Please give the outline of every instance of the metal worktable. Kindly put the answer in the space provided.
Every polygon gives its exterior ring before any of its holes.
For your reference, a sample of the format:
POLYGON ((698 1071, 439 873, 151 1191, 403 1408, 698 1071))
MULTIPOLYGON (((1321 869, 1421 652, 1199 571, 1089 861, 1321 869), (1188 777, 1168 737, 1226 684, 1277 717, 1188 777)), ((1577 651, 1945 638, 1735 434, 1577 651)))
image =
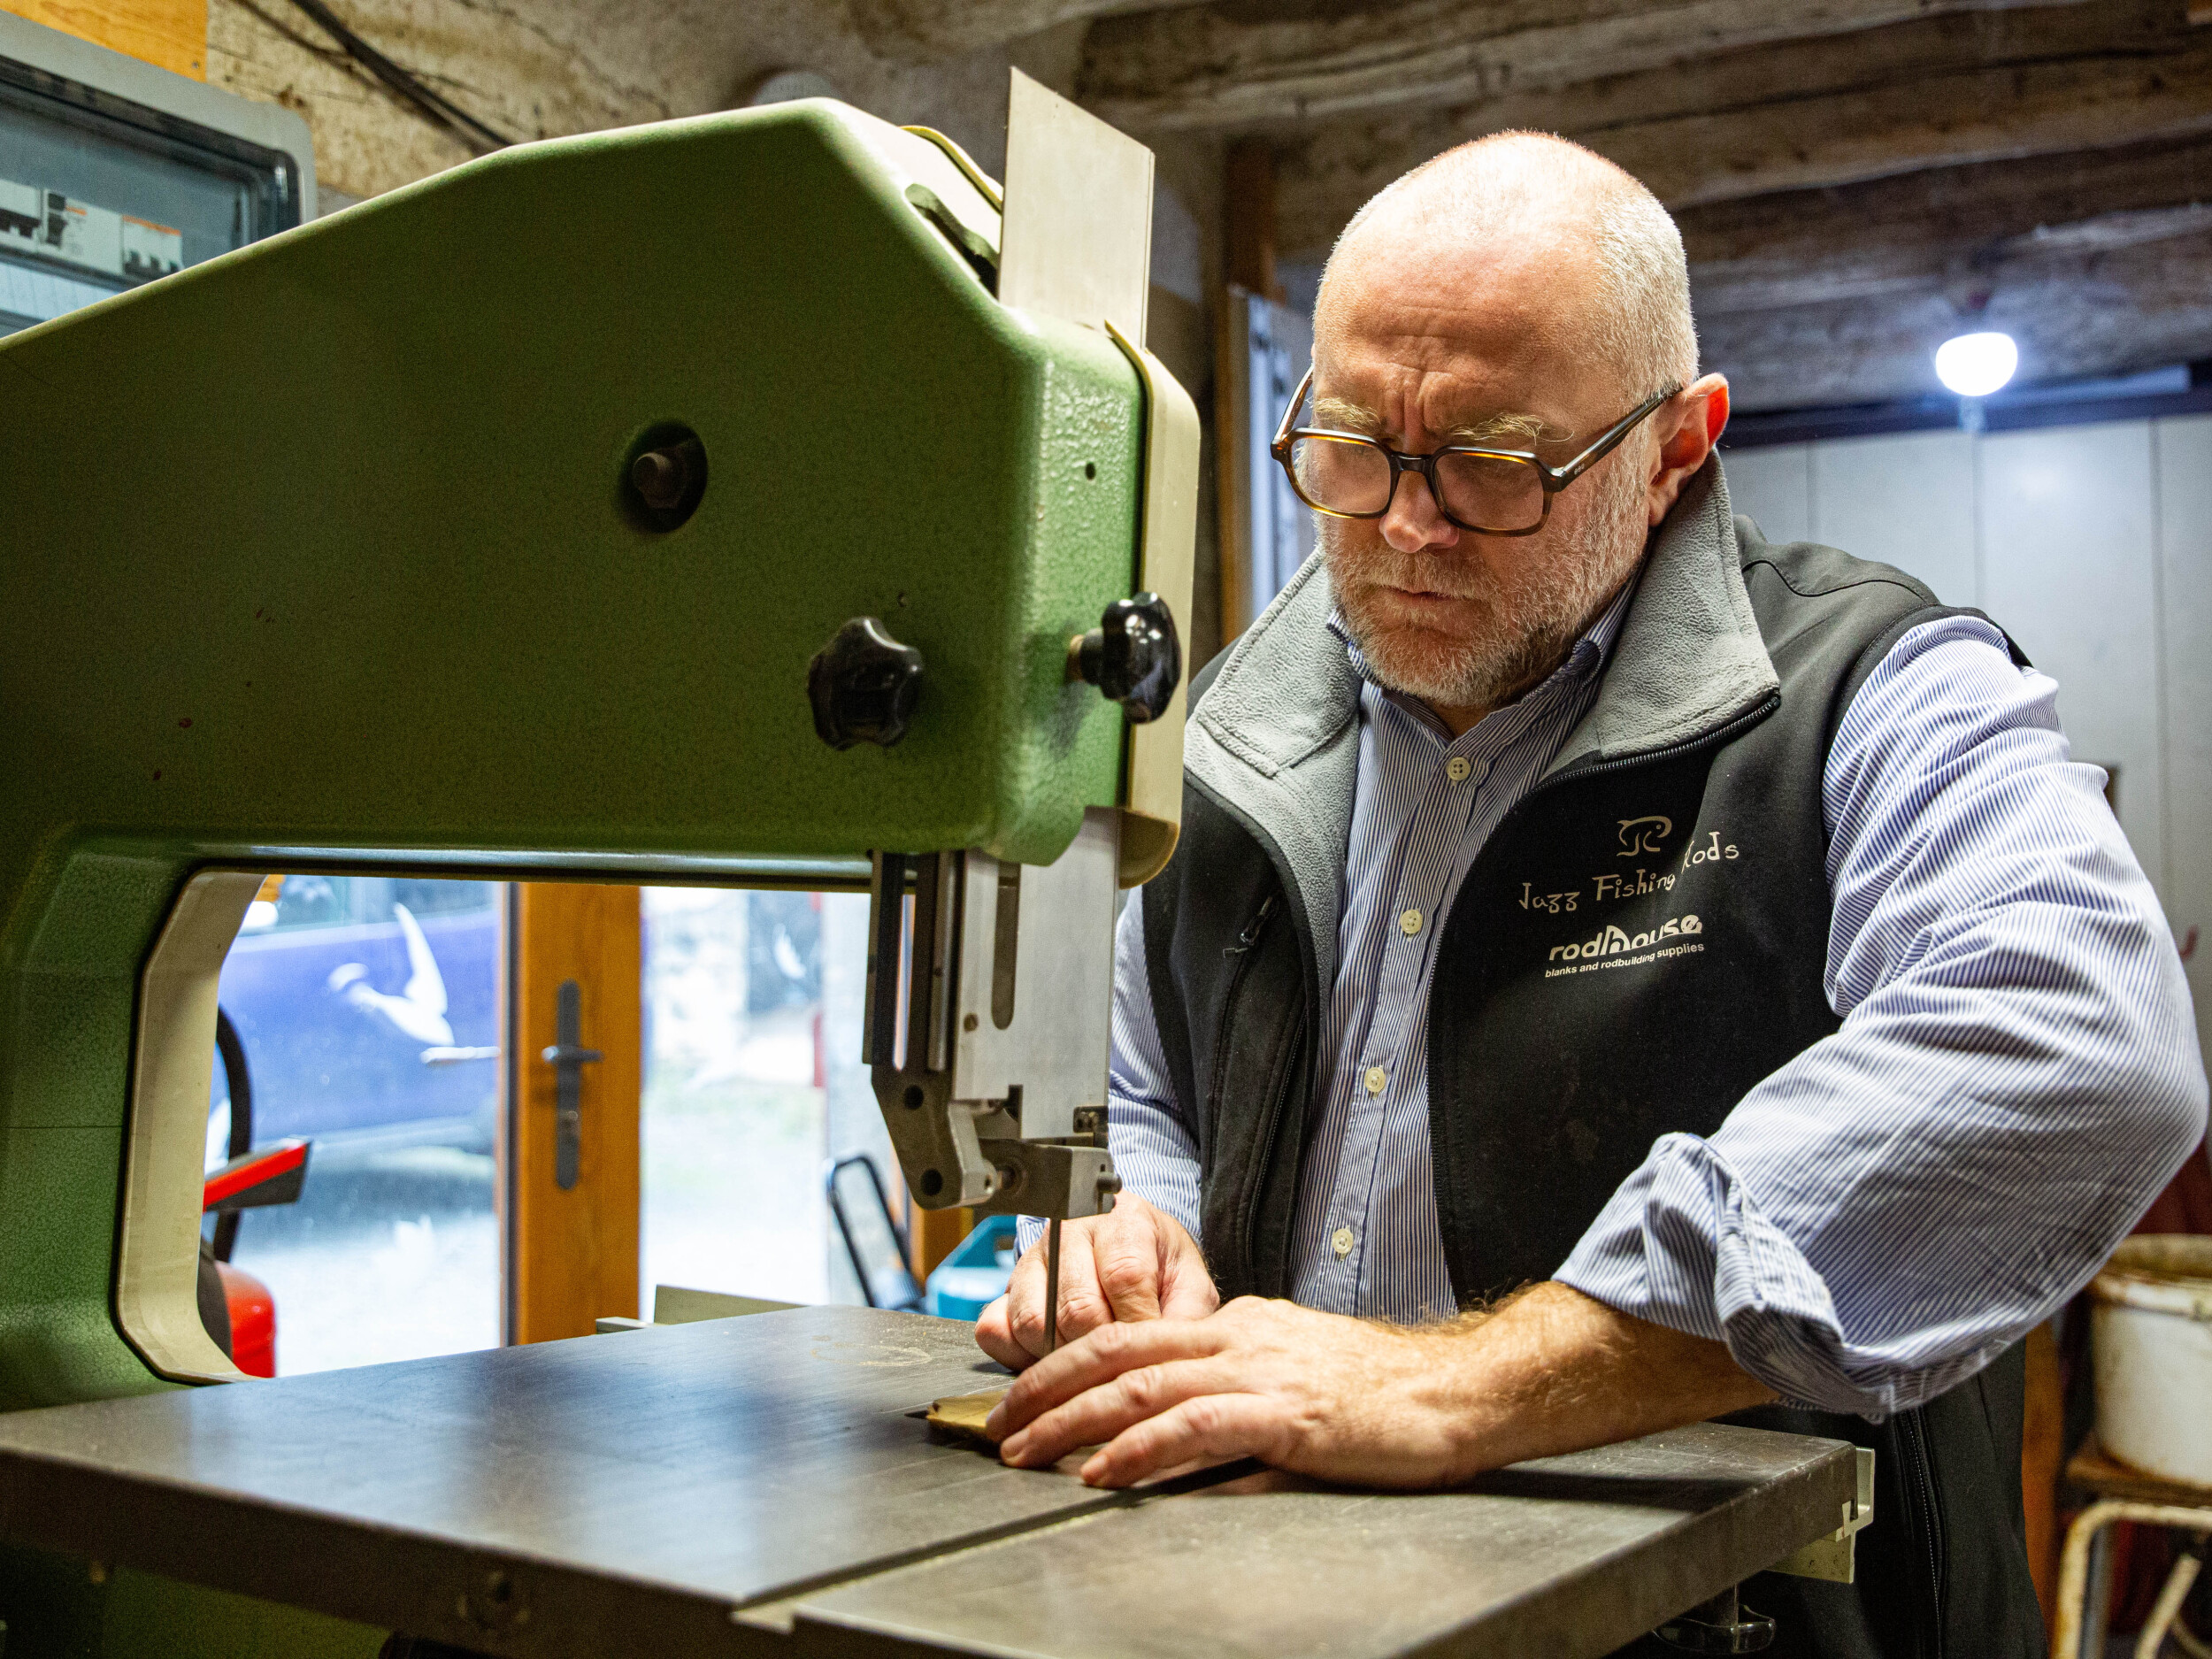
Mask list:
POLYGON ((0 1416, 0 1536, 507 1655, 872 1655, 926 1651, 1077 1655, 1506 1654, 1601 1655, 1832 1530, 1855 1488, 1855 1454, 1841 1443, 1710 1425, 1498 1471, 1454 1493, 1399 1496, 1331 1489, 1265 1472, 1213 1471, 1128 1494, 1092 1492, 1066 1471, 1012 1471, 974 1448, 939 1440, 913 1414, 936 1397, 988 1386, 998 1372, 975 1351, 971 1326, 904 1314, 824 1307, 255 1383, 0 1416))

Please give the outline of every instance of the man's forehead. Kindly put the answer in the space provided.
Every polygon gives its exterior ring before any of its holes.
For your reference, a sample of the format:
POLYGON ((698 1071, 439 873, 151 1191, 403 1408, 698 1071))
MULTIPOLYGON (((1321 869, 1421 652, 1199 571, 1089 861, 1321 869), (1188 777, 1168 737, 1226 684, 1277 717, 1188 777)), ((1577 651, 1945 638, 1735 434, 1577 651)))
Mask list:
POLYGON ((1454 270, 1411 260, 1370 261, 1330 276, 1315 318, 1315 361, 1328 391, 1364 403, 1417 396, 1423 414, 1487 413, 1501 404, 1524 407, 1538 388, 1581 380, 1586 373, 1594 324, 1573 278, 1561 271, 1547 284, 1540 272, 1454 270))
POLYGON ((1417 374, 1392 365, 1378 374, 1317 375, 1315 412, 1325 424, 1377 436, 1405 436, 1415 431, 1440 437, 1458 433, 1493 436, 1513 432, 1530 436, 1565 434, 1565 431, 1513 380, 1493 376, 1461 376, 1444 373, 1417 374))

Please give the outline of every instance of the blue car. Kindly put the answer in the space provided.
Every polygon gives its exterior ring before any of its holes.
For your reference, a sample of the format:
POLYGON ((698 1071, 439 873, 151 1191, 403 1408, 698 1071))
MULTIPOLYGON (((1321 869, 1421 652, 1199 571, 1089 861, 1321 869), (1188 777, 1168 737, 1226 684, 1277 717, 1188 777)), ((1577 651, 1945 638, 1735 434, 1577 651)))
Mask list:
MULTIPOLYGON (((454 1146, 488 1153, 493 1148, 498 1089, 499 883, 309 873, 273 879, 253 903, 221 973, 219 1000, 242 1041, 253 1089, 252 1139, 257 1145, 296 1135, 313 1140, 319 1156, 348 1147, 454 1146)), ((210 1156, 219 1163, 228 1137, 227 1090, 218 1066, 210 1131, 210 1156)))

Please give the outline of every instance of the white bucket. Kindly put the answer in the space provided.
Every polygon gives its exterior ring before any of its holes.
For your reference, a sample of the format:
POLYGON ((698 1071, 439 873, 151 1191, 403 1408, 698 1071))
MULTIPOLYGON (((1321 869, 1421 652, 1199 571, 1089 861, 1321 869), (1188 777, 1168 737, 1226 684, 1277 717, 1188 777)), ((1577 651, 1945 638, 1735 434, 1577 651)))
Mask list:
POLYGON ((2093 1282, 2093 1335, 2099 1439, 2106 1453, 2142 1471, 2178 1482, 2212 1487, 2212 1236, 2146 1233, 2127 1240, 2093 1282))

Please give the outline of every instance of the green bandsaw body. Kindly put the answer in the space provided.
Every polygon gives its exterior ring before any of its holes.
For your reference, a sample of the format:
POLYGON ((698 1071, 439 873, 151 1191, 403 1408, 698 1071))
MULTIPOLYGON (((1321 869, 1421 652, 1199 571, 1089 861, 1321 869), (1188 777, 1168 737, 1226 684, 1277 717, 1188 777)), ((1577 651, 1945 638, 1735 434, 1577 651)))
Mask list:
POLYGON ((867 850, 977 848, 1028 864, 1056 859, 1090 807, 1118 803, 1125 717, 1064 670, 1068 641, 1134 586, 1144 411, 1138 375, 1104 333, 1001 307, 977 250, 956 248, 943 221, 997 222, 933 146, 838 105, 810 102, 509 150, 0 342, 0 1409, 165 1387, 119 1334, 111 1302, 137 979, 165 917, 194 869, 348 865, 812 881, 852 878, 867 850), (816 737, 804 688, 808 659, 843 622, 869 614, 926 660, 918 710, 902 743, 833 751, 816 737), (631 520, 620 480, 645 435, 671 422, 699 434, 710 479, 695 516, 665 534, 631 520))

